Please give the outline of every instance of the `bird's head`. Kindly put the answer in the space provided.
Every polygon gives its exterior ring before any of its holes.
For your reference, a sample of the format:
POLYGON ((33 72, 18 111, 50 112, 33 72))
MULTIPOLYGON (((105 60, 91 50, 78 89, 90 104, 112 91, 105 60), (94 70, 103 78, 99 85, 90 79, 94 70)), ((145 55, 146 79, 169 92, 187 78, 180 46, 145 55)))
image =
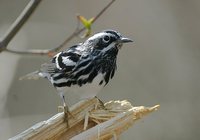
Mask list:
POLYGON ((98 33, 92 36, 86 40, 84 44, 90 48, 94 51, 98 51, 102 53, 110 52, 115 51, 113 52, 118 52, 118 51, 122 46, 125 43, 134 42, 131 39, 124 37, 118 32, 113 30, 105 30, 103 31, 98 33))

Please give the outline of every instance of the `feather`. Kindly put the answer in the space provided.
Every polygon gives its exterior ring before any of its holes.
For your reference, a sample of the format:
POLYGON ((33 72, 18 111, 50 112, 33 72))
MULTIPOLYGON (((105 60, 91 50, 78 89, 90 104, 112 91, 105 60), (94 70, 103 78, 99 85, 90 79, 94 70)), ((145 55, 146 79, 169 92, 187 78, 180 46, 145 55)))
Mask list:
POLYGON ((39 74, 40 72, 39 71, 35 71, 19 78, 19 80, 39 80, 37 79, 41 78, 43 77, 39 74))

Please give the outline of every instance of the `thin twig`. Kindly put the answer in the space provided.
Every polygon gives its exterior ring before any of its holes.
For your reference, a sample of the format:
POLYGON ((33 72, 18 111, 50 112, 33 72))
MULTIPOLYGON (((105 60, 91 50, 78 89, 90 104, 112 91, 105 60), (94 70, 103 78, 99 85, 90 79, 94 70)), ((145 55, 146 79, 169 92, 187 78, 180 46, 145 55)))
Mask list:
POLYGON ((1 40, 0 41, 0 52, 6 49, 9 43, 22 27, 26 22, 35 10, 37 6, 38 6, 41 1, 42 0, 30 0, 30 1, 22 12, 19 16, 10 27, 3 36, 1 40))
MULTIPOLYGON (((47 50, 28 50, 24 51, 16 50, 12 50, 8 48, 4 49, 8 52, 18 54, 27 54, 31 55, 29 54, 34 55, 46 55, 50 56, 55 55, 53 54, 57 52, 61 49, 70 41, 76 36, 78 35, 86 29, 85 27, 82 28, 77 30, 77 28, 61 45, 60 45, 54 48, 47 50)), ((93 23, 108 9, 115 1, 116 0, 111 0, 111 2, 110 2, 95 16, 93 22, 91 23, 93 23)))
POLYGON ((51 55, 50 52, 51 54, 50 50, 39 50, 41 49, 33 50, 17 50, 6 48, 5 47, 5 51, 10 53, 24 55, 47 55, 47 54, 51 56, 51 55))
POLYGON ((94 18, 95 19, 91 22, 94 23, 106 10, 116 1, 114 0, 113 0, 105 6, 94 18))

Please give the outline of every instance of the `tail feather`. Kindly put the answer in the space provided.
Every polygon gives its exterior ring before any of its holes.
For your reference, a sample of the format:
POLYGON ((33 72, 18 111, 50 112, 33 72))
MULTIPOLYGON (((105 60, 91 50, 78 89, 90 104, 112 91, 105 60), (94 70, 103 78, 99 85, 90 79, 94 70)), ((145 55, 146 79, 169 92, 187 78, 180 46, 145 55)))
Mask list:
POLYGON ((42 77, 40 73, 40 71, 35 71, 19 78, 19 80, 38 80, 39 78, 43 78, 42 77))
POLYGON ((35 71, 19 78, 19 80, 38 80, 40 78, 46 78, 50 80, 50 75, 53 73, 55 73, 56 65, 53 63, 48 64, 50 63, 48 63, 44 63, 46 64, 42 64, 42 65, 40 69, 40 70, 35 71))

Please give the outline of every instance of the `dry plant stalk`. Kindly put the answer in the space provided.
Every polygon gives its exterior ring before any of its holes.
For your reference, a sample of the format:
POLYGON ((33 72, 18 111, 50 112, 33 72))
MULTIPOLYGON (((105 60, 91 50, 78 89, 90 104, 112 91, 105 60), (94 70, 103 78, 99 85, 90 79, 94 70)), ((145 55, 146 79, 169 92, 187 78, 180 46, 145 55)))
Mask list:
POLYGON ((143 107, 145 106, 133 107, 127 100, 121 101, 111 101, 105 104, 106 110, 102 108, 98 100, 95 98, 93 99, 79 102, 70 108, 71 112, 74 115, 69 117, 69 127, 67 127, 67 123, 64 120, 64 113, 59 113, 47 120, 38 123, 23 132, 12 138, 9 140, 28 139, 32 140, 49 139, 51 140, 56 139, 63 140, 61 139, 82 140, 87 140, 102 139, 107 140, 112 138, 117 139, 120 134, 131 126, 132 126, 135 121, 152 112, 158 109, 160 105, 156 105, 152 107, 143 107))

